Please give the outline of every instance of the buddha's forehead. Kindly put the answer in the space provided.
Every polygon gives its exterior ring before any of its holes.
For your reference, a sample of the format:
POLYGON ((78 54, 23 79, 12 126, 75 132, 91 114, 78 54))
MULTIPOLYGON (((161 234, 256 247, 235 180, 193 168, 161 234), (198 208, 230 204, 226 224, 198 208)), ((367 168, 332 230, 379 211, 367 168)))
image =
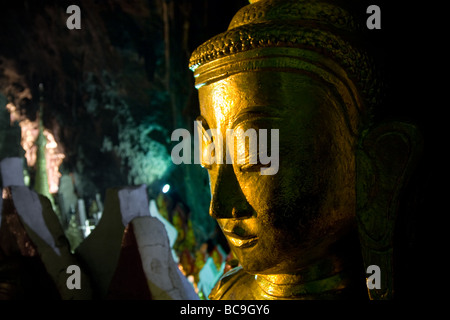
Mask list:
POLYGON ((241 113, 253 108, 264 111, 273 116, 289 116, 294 110, 303 109, 308 109, 313 105, 317 105, 318 97, 323 96, 322 89, 317 84, 313 78, 308 75, 301 73, 267 70, 269 71, 247 72, 241 72, 203 86, 199 90, 199 97, 201 114, 206 120, 210 128, 229 128, 234 120, 241 113))

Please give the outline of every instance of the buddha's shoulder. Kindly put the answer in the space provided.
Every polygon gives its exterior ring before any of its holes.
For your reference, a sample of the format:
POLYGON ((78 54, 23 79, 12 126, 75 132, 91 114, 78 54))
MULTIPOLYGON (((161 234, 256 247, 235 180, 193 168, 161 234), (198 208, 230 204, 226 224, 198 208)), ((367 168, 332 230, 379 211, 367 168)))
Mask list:
POLYGON ((232 269, 223 275, 219 280, 209 295, 209 299, 214 300, 234 300, 251 299, 252 293, 251 289, 254 284, 254 276, 245 272, 241 267, 237 267, 232 269))

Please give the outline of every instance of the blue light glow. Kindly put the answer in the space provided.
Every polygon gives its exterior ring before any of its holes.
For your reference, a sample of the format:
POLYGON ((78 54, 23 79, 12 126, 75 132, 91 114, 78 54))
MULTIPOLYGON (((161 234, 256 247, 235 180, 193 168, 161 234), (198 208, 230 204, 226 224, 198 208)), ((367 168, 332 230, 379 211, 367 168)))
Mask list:
POLYGON ((170 189, 170 185, 169 184, 165 184, 162 189, 162 190, 163 193, 167 193, 170 189))

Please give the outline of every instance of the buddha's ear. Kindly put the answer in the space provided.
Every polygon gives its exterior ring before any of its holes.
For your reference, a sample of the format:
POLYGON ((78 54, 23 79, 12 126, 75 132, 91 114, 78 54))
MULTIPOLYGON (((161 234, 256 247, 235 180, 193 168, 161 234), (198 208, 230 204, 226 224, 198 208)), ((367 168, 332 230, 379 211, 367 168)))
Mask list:
POLYGON ((356 154, 356 163, 357 181, 356 185, 357 203, 357 210, 356 214, 364 262, 366 270, 371 265, 379 266, 379 278, 373 277, 367 280, 373 282, 379 279, 378 288, 369 290, 370 299, 391 299, 393 294, 393 235, 397 213, 399 196, 409 177, 413 171, 420 155, 422 147, 422 139, 416 127, 410 124, 399 122, 391 122, 382 124, 363 133, 356 154))

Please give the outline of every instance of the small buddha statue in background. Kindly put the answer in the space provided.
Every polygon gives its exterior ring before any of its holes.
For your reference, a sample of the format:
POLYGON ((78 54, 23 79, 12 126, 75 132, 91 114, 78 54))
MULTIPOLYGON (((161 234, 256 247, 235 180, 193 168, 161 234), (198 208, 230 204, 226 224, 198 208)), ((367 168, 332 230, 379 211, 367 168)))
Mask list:
POLYGON ((398 122, 378 124, 371 122, 379 101, 381 87, 371 57, 357 41, 358 24, 348 11, 331 1, 285 0, 252 1, 235 15, 227 31, 214 37, 203 44, 193 53, 190 62, 198 89, 203 137, 202 155, 209 158, 211 150, 226 150, 229 146, 225 140, 206 134, 213 129, 222 137, 227 137, 227 130, 277 130, 278 164, 278 170, 275 174, 262 175, 260 170, 268 164, 248 161, 254 151, 245 151, 245 163, 227 162, 226 153, 215 154, 215 160, 203 164, 208 169, 212 196, 209 214, 216 219, 240 265, 224 275, 210 294, 211 299, 387 299, 393 298, 393 233, 396 215, 396 197, 408 175, 417 151, 417 133, 413 126, 398 122), (374 289, 366 286, 367 268, 374 265, 380 268, 381 282, 374 289))

